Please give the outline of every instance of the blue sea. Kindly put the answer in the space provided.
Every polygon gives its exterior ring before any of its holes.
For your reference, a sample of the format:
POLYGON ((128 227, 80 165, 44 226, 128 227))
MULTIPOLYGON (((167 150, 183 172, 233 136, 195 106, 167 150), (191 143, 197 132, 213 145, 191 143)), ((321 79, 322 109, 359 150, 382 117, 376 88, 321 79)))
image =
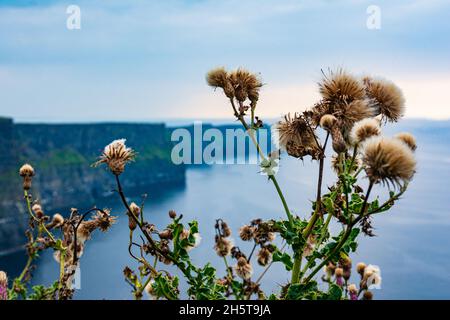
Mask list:
MULTIPOLYGON (((375 216, 373 222, 375 237, 359 236, 360 244, 357 253, 350 255, 355 265, 359 261, 380 266, 382 279, 381 289, 374 290, 375 299, 450 299, 450 206, 449 202, 450 176, 450 122, 407 121, 394 131, 410 131, 416 135, 419 147, 417 151, 418 168, 417 173, 407 192, 394 208, 386 213, 375 216)), ((191 251, 194 262, 200 265, 210 261, 217 268, 220 275, 224 275, 225 269, 222 259, 216 256, 213 250, 215 219, 221 218, 228 221, 234 232, 233 238, 242 251, 250 251, 249 245, 239 240, 237 233, 239 227, 255 218, 270 219, 284 217, 281 204, 273 186, 260 172, 257 165, 214 165, 197 167, 192 165, 187 171, 185 187, 142 190, 148 194, 145 209, 146 219, 161 228, 169 222, 168 211, 172 209, 184 216, 185 221, 198 219, 202 240, 199 247, 191 251)), ((81 260, 81 288, 74 293, 76 299, 128 299, 132 298, 130 287, 125 283, 122 272, 125 266, 135 267, 127 252, 128 240, 128 225, 124 210, 117 199, 96 203, 97 206, 111 207, 114 213, 119 216, 117 224, 107 233, 96 233, 88 244, 81 260)), ((309 216, 317 178, 317 164, 307 159, 303 161, 283 156, 277 177, 293 213, 303 217, 309 216)), ((50 283, 58 276, 58 264, 53 260, 52 253, 41 256, 35 271, 34 283, 50 283)), ((289 280, 289 273, 276 262, 263 280, 263 287, 267 293, 278 292, 281 286, 289 280)), ((25 261, 24 252, 19 252, 0 259, 0 269, 5 269, 12 275, 19 273, 25 261)), ((325 174, 324 188, 332 183, 333 176, 328 164, 325 174)), ((386 199, 389 190, 377 188, 373 194, 379 194, 381 199, 386 199)), ((259 275, 263 270, 255 264, 255 276, 259 275)), ((355 271, 351 282, 359 283, 355 271)), ((338 234, 340 227, 334 224, 333 231, 338 234)), ((389 134, 394 132, 393 128, 387 128, 389 134)))

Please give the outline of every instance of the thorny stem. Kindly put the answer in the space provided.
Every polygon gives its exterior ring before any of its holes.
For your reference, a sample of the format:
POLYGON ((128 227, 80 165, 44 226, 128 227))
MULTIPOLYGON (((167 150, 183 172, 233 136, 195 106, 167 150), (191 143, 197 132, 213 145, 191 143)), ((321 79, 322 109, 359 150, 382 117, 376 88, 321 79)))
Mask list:
POLYGON ((32 219, 38 222, 39 226, 49 237, 53 243, 57 243, 56 242, 53 236, 48 230, 45 226, 43 222, 36 217, 33 213, 31 208, 31 204, 27 189, 26 191, 25 189, 24 191, 24 195, 27 205, 28 212, 32 219))
MULTIPOLYGON (((318 239, 317 244, 317 248, 319 247, 324 239, 328 229, 328 227, 332 217, 332 214, 328 214, 327 219, 324 224, 322 230, 321 237, 318 239)), ((301 272, 299 281, 300 281, 302 277, 306 272, 314 261, 316 259, 313 257, 310 258, 307 263, 301 272)))
MULTIPOLYGON (((270 263, 264 270, 258 278, 255 283, 258 284, 262 279, 267 272, 274 262, 273 259, 270 263)), ((281 252, 286 246, 286 242, 281 249, 281 252)))
POLYGON ((305 283, 308 283, 326 264, 342 247, 345 243, 350 235, 353 227, 364 217, 369 196, 373 187, 374 183, 372 180, 369 184, 363 205, 359 214, 357 218, 352 222, 348 226, 344 234, 339 242, 333 249, 329 255, 317 266, 305 280, 305 283))
MULTIPOLYGON (((316 142, 321 150, 321 154, 319 162, 319 171, 317 187, 316 206, 315 210, 307 225, 302 234, 303 238, 307 241, 313 230, 316 222, 321 214, 321 192, 323 180, 323 176, 325 153, 326 147, 329 137, 330 133, 328 131, 326 137, 323 147, 319 145, 317 139, 316 142)), ((300 278, 301 260, 301 256, 299 257, 294 257, 294 263, 292 275, 291 280, 292 283, 298 283, 300 278)), ((311 130, 313 128, 309 127, 311 130)))
MULTIPOLYGON (((257 149, 261 160, 267 160, 259 144, 254 135, 253 128, 250 128, 242 115, 238 111, 234 102, 233 98, 230 98, 230 103, 233 109, 235 117, 239 120, 248 133, 253 143, 257 149)), ((282 202, 284 209, 289 221, 291 226, 293 226, 293 218, 280 187, 274 175, 269 175, 269 178, 273 183, 282 202)))
POLYGON ((148 233, 143 227, 143 226, 138 219, 133 213, 127 201, 122 188, 119 177, 118 175, 115 175, 116 182, 118 190, 117 191, 126 209, 127 209, 128 215, 134 219, 137 225, 151 246, 155 251, 171 261, 177 266, 188 279, 192 280, 192 277, 189 271, 185 267, 185 266, 180 263, 170 255, 164 252, 162 252, 155 242, 148 233))

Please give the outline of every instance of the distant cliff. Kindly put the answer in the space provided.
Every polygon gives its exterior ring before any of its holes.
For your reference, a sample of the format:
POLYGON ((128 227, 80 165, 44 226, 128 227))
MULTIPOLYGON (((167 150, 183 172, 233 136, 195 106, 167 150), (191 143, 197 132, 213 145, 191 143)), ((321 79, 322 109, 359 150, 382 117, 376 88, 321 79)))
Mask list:
POLYGON ((140 195, 149 187, 159 184, 175 186, 185 184, 185 166, 174 166, 170 159, 171 145, 169 131, 164 124, 139 124, 117 123, 81 124, 14 124, 11 119, 0 118, 0 252, 22 242, 24 221, 17 220, 17 214, 23 213, 21 181, 18 175, 18 167, 27 161, 35 167, 36 173, 33 183, 33 196, 40 199, 46 211, 80 205, 93 206, 99 198, 110 195, 114 186, 112 177, 105 168, 95 168, 89 167, 101 153, 105 145, 116 139, 127 138, 127 145, 136 150, 138 154, 136 162, 130 164, 122 176, 123 185, 130 195, 140 195))

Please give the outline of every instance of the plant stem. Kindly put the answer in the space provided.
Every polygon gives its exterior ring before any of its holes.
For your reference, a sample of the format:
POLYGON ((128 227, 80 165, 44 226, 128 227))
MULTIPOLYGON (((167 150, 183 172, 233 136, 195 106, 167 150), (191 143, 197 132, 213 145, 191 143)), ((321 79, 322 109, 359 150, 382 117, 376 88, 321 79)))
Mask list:
POLYGON ((305 280, 305 283, 307 283, 313 278, 316 273, 320 271, 325 264, 341 249, 350 235, 353 227, 357 223, 365 216, 365 212, 368 201, 374 182, 370 181, 364 202, 359 215, 355 220, 348 225, 346 231, 337 245, 333 249, 329 255, 322 261, 322 263, 317 266, 305 280))
POLYGON ((302 257, 296 253, 294 257, 294 261, 291 278, 291 283, 293 284, 298 283, 300 275, 301 265, 302 261, 302 257))
MULTIPOLYGON (((329 214, 328 215, 327 219, 322 229, 322 231, 321 236, 317 242, 317 246, 318 248, 321 244, 327 232, 329 224, 333 215, 329 214)), ((299 281, 300 282, 302 277, 306 272, 315 259, 314 258, 310 258, 307 263, 303 269, 300 274, 299 281)))

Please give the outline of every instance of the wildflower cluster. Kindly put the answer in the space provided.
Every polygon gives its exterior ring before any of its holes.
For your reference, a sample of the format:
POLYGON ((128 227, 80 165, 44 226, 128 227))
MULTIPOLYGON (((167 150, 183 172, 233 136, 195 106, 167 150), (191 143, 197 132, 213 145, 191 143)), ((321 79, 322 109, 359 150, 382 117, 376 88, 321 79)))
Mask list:
MULTIPOLYGON (((291 281, 284 286, 276 298, 287 299, 359 299, 372 299, 372 293, 367 289, 380 279, 374 267, 369 265, 362 274, 360 264, 358 271, 361 275, 360 288, 348 283, 351 273, 351 260, 349 255, 357 249, 357 238, 360 233, 373 237, 372 217, 378 213, 388 211, 405 191, 416 170, 415 151, 417 147, 414 137, 408 133, 400 133, 393 137, 382 136, 382 125, 388 122, 397 122, 404 114, 404 98, 399 88, 389 81, 370 77, 358 78, 343 70, 325 72, 318 86, 322 99, 305 111, 285 115, 276 125, 280 148, 290 156, 299 159, 310 158, 318 163, 317 191, 312 206, 312 214, 308 217, 294 216, 290 209, 273 171, 268 175, 280 198, 287 220, 269 220, 270 232, 279 233, 289 250, 280 250, 273 246, 261 246, 257 262, 270 268, 270 260, 283 263, 288 271, 292 272, 291 281), (323 195, 323 172, 327 156, 338 179, 328 185, 328 191, 323 195), (389 187, 387 200, 380 204, 379 196, 370 200, 373 187, 378 184, 389 187), (327 291, 321 291, 315 277, 325 266, 324 282, 329 284, 327 291), (330 223, 342 224, 342 231, 336 236, 330 235, 330 223), (327 147, 330 143, 332 153, 328 154, 327 147)), ((252 138, 258 129, 254 117, 257 101, 250 100, 250 107, 246 107, 245 100, 235 95, 233 79, 239 75, 252 73, 239 69, 230 73, 221 68, 208 72, 207 81, 210 86, 222 88, 230 103, 234 114, 252 138), (251 108, 250 120, 246 113, 251 108), (219 78, 224 81, 215 81, 219 78)), ((255 238, 256 229, 254 224, 243 226, 240 230, 240 238, 246 242, 255 238)), ((261 167, 272 155, 263 155, 256 140, 252 139, 260 153, 261 167)), ((260 85, 251 88, 259 92, 260 85)), ((253 79, 260 79, 254 74, 253 79)))

